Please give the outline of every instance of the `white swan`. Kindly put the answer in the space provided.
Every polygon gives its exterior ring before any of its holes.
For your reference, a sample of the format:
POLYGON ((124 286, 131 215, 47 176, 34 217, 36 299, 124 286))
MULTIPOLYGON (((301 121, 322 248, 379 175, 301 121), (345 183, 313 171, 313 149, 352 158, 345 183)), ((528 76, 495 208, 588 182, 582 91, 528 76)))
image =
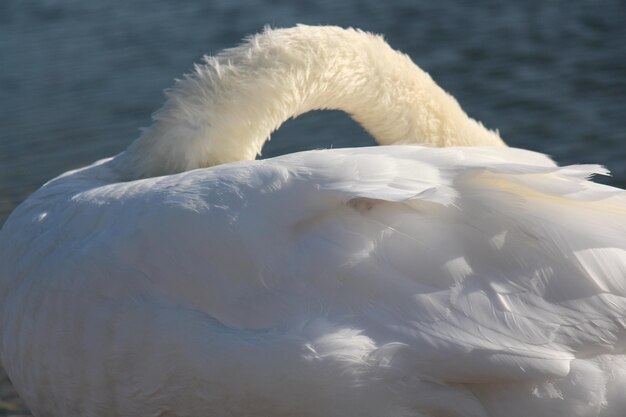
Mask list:
POLYGON ((168 101, 142 135, 126 152, 51 180, 15 210, 0 233, 1 360, 16 387, 36 416, 374 416, 623 416, 626 404, 622 391, 626 383, 626 192, 586 181, 587 176, 605 171, 597 166, 557 167, 546 155, 504 147, 500 137, 466 116, 456 102, 405 56, 392 50, 381 38, 355 30, 299 26, 291 29, 267 31, 207 61, 168 92, 168 101), (287 119, 312 109, 344 109, 383 144, 488 145, 492 147, 431 148, 407 146, 311 151, 253 162, 269 134, 287 119))

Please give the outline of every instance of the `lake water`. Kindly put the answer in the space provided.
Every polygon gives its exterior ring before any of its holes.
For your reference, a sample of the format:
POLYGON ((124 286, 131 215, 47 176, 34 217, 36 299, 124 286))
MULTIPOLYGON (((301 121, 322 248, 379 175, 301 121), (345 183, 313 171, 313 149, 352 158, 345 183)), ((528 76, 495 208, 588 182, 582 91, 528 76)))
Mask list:
MULTIPOLYGON (((510 145, 548 153, 561 163, 602 163, 612 170, 614 177, 602 180, 626 188, 626 4, 623 0, 583 1, 457 1, 303 0, 299 1, 165 0, 0 0, 0 225, 15 206, 47 180, 67 170, 120 152, 137 136, 138 128, 150 124, 150 114, 163 103, 163 90, 204 54, 213 54, 268 25, 283 27, 298 23, 352 26, 384 34, 391 45, 409 54, 417 64, 430 73, 436 81, 457 98, 468 113, 491 128, 497 129, 510 145)), ((317 112, 289 122, 274 135, 263 156, 271 156, 303 149, 370 145, 374 142, 347 116, 336 112, 317 112)))

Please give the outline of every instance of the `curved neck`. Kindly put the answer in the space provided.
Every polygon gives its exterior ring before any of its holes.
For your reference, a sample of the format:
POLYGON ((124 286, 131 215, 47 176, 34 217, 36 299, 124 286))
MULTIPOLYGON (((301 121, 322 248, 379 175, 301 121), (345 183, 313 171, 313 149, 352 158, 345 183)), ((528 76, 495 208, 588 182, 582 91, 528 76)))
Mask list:
POLYGON ((154 121, 130 147, 115 159, 118 168, 135 178, 169 174, 239 160, 254 159, 271 133, 288 119, 312 110, 324 109, 343 110, 358 122, 381 144, 419 144, 429 146, 491 146, 504 145, 499 136, 466 115, 455 100, 438 86, 405 55, 393 50, 381 37, 356 30, 333 27, 298 26, 290 29, 270 30, 247 39, 242 45, 205 59, 204 63, 166 92, 169 100, 154 116, 154 121))

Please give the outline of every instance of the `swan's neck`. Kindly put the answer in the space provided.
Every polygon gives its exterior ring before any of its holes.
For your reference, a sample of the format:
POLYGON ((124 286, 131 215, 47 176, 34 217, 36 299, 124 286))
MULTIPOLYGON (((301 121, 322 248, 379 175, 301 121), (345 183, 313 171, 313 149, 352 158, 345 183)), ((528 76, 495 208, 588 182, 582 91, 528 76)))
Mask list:
POLYGON ((420 144, 430 146, 504 145, 499 136, 466 115, 455 100, 438 86, 405 55, 393 50, 381 37, 350 29, 299 26, 291 29, 269 30, 250 38, 242 45, 205 60, 205 64, 196 66, 194 73, 177 82, 167 93, 169 101, 154 115, 154 123, 123 153, 114 160, 119 168, 134 178, 168 174, 239 160, 254 159, 271 133, 288 119, 315 109, 334 109, 346 111, 382 144, 420 144))

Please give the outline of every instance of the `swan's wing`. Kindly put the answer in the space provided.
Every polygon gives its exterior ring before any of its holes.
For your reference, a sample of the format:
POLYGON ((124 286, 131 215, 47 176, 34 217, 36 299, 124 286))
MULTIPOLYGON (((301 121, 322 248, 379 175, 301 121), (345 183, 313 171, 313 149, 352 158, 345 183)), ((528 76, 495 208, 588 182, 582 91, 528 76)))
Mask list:
MULTIPOLYGON (((276 325, 299 309, 306 316, 311 299, 324 314, 342 316, 351 311, 361 317, 363 328, 380 330, 389 339, 416 345, 436 374, 461 380, 465 368, 471 380, 484 373, 486 377, 525 378, 537 365, 543 373, 563 374, 572 355, 620 349, 626 280, 626 197, 623 191, 586 181, 587 176, 606 172, 599 166, 558 167, 544 155, 516 149, 488 148, 431 149, 411 146, 307 152, 265 161, 253 161, 173 176, 99 187, 90 179, 84 192, 75 192, 70 204, 61 203, 57 220, 52 209, 44 221, 55 221, 62 230, 69 221, 91 225, 88 229, 71 227, 61 233, 90 255, 110 259, 109 268, 124 267, 116 275, 141 274, 175 301, 203 311, 231 326, 260 328, 276 325), (473 359, 457 363, 449 360, 452 353, 471 352, 473 359)), ((81 188, 61 183, 63 190, 81 188)), ((96 268, 105 260, 92 261, 96 268)))
POLYGON ((322 181, 321 189, 344 192, 343 203, 297 223, 290 257, 298 259, 300 273, 321 292, 326 314, 376 340, 379 356, 402 376, 426 375, 437 380, 456 383, 485 384, 481 397, 493 412, 510 413, 508 407, 517 404, 532 415, 548 408, 557 415, 590 415, 604 405, 616 415, 624 404, 618 388, 624 384, 626 321, 626 192, 587 181, 587 176, 606 172, 599 166, 575 166, 559 168, 543 156, 523 151, 478 149, 414 150, 398 148, 387 154, 347 151, 316 160, 315 154, 302 154, 302 167, 322 166, 315 174, 325 178, 333 169, 342 171, 333 178, 351 180, 322 181), (538 385, 527 386, 520 402, 520 383, 536 384, 556 380, 549 388, 538 385), (545 403, 560 397, 567 399, 547 408, 545 403), (530 396, 538 401, 533 407, 526 402, 530 396))
POLYGON ((310 153, 301 156, 301 165, 316 172, 310 175, 338 178, 319 181, 321 189, 343 192, 343 203, 300 221, 294 226, 292 258, 298 259, 300 273, 328 291, 319 297, 329 300, 327 309, 359 312, 362 328, 377 332, 377 340, 405 342, 421 361, 415 368, 448 381, 511 380, 567 375, 572 358, 624 351, 626 305, 626 194, 622 191, 589 182, 585 178, 603 169, 595 166, 556 167, 543 156, 516 150, 411 150, 403 148, 382 155, 363 150, 358 158, 353 151, 316 156, 310 153))
MULTIPOLYGON (((191 243, 197 252, 210 254, 211 287, 221 281, 219 291, 205 291, 192 285, 186 290, 167 288, 171 294, 187 291, 183 300, 232 326, 260 328, 276 326, 287 318, 309 320, 317 316, 348 323, 380 343, 401 342, 414 354, 416 370, 443 380, 458 382, 549 378, 567 375, 573 358, 622 351, 626 310, 626 198, 623 191, 589 182, 586 177, 605 171, 597 166, 557 167, 544 155, 513 149, 429 149, 410 147, 308 152, 259 163, 224 167, 219 175, 224 213, 215 208, 205 234, 198 234, 198 223, 189 221, 199 240, 191 243), (216 246, 210 233, 220 237, 216 246), (207 293, 220 295, 208 301, 207 293)), ((192 230, 179 227, 187 220, 182 219, 158 227, 162 236, 181 236, 173 241, 189 241, 192 230)), ((193 205, 191 195, 203 196, 196 187, 184 198, 177 189, 176 199, 193 205)), ((197 198, 198 204, 219 201, 214 187, 210 198, 197 198)), ((191 172, 188 176, 189 184, 203 184, 191 172)), ((170 247, 158 258, 172 257, 170 247)), ((176 273, 185 269, 172 260, 176 273)))
POLYGON ((98 166, 52 182, 29 199, 4 226, 2 276, 17 278, 4 287, 3 331, 5 364, 17 366, 37 357, 50 368, 27 374, 30 379, 15 382, 24 389, 47 373, 75 375, 59 382, 51 395, 66 396, 77 391, 71 387, 86 378, 103 403, 111 404, 110 385, 129 363, 139 379, 117 383, 116 405, 148 404, 159 386, 170 386, 158 395, 169 395, 202 409, 204 402, 193 403, 207 391, 216 392, 215 380, 229 394, 244 398, 282 393, 281 402, 318 406, 325 393, 346 401, 324 415, 354 414, 357 404, 361 415, 398 415, 413 407, 425 413, 452 409, 460 415, 482 415, 496 387, 556 380, 551 388, 521 385, 537 398, 594 395, 587 403, 599 407, 626 376, 606 369, 623 369, 625 299, 626 203, 625 192, 586 181, 587 176, 602 169, 591 166, 557 167, 543 155, 511 149, 427 149, 414 146, 308 152, 269 160, 234 164, 172 176, 110 185, 98 166), (78 352, 70 357, 56 355, 57 349, 78 352), (114 379, 90 379, 89 375, 109 375, 114 379), (476 400, 480 388, 491 387, 476 400), (361 401, 365 391, 372 401, 361 401), (89 376, 80 372, 88 364, 89 376))

